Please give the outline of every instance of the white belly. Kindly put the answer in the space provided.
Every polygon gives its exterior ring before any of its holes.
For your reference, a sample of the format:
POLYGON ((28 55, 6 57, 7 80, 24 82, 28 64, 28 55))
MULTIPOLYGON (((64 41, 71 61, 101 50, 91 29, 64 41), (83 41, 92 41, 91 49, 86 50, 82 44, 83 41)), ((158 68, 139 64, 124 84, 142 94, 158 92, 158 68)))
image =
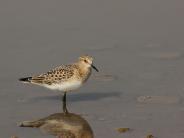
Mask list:
POLYGON ((53 90, 68 91, 74 90, 78 88, 82 85, 82 82, 80 81, 71 81, 69 82, 64 82, 56 84, 48 85, 43 85, 46 87, 53 90))

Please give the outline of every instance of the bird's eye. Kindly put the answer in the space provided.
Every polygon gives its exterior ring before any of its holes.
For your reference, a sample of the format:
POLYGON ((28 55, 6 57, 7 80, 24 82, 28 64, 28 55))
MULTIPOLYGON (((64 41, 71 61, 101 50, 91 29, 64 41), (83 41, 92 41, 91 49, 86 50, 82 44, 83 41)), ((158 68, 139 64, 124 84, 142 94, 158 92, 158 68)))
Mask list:
POLYGON ((86 63, 88 63, 88 61, 86 60, 83 61, 86 63))

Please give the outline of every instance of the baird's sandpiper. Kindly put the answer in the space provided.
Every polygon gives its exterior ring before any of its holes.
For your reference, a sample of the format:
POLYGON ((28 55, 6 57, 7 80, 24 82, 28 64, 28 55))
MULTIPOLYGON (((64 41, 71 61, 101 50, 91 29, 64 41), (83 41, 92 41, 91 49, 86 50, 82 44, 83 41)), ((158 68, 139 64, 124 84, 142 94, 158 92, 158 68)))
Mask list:
POLYGON ((34 84, 42 86, 48 88, 52 90, 56 90, 63 91, 64 93, 62 101, 63 101, 63 109, 64 113, 67 113, 66 100, 66 93, 69 91, 75 90, 84 84, 87 80, 91 74, 91 68, 95 69, 98 73, 98 69, 93 65, 93 58, 90 56, 87 55, 79 57, 78 61, 72 64, 66 65, 62 65, 54 69, 42 74, 33 76, 31 77, 21 78, 19 79, 21 82, 34 84))

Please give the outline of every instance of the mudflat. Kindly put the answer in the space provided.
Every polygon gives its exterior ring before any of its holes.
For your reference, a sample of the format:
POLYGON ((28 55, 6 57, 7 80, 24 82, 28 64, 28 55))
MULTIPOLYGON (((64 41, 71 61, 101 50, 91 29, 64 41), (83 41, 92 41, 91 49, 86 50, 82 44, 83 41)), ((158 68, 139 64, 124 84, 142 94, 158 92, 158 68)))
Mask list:
POLYGON ((109 0, 103 1, 95 0, 51 1, 47 0, 17 1, 10 0, 0 2, 0 15, 1 19, 0 28, 0 118, 0 137, 4 138, 8 138, 15 135, 21 138, 49 138, 54 136, 43 134, 37 129, 17 127, 17 123, 26 120, 33 120, 62 111, 61 100, 62 92, 55 92, 37 86, 21 84, 18 80, 21 77, 42 73, 47 71, 59 65, 73 62, 79 55, 88 54, 94 57, 94 62, 100 72, 99 73, 93 72, 92 76, 85 86, 74 92, 69 93, 67 96, 70 112, 80 114, 87 120, 94 132, 95 138, 120 138, 124 137, 129 138, 135 137, 140 138, 150 135, 160 138, 184 138, 184 105, 183 101, 184 97, 184 44, 183 37, 184 31, 183 27, 184 21, 183 15, 184 1, 178 1, 157 0, 151 1, 142 0, 138 1, 127 1, 109 0), (125 133, 118 133, 117 128, 131 128, 125 133))

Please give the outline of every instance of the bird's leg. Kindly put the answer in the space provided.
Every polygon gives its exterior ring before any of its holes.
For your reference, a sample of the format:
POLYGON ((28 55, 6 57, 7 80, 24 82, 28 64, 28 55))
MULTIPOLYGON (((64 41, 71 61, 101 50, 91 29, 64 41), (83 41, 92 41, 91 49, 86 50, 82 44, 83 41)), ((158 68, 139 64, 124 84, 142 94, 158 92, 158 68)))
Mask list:
POLYGON ((64 92, 63 99, 63 110, 64 114, 67 114, 68 112, 66 104, 66 92, 64 92))

